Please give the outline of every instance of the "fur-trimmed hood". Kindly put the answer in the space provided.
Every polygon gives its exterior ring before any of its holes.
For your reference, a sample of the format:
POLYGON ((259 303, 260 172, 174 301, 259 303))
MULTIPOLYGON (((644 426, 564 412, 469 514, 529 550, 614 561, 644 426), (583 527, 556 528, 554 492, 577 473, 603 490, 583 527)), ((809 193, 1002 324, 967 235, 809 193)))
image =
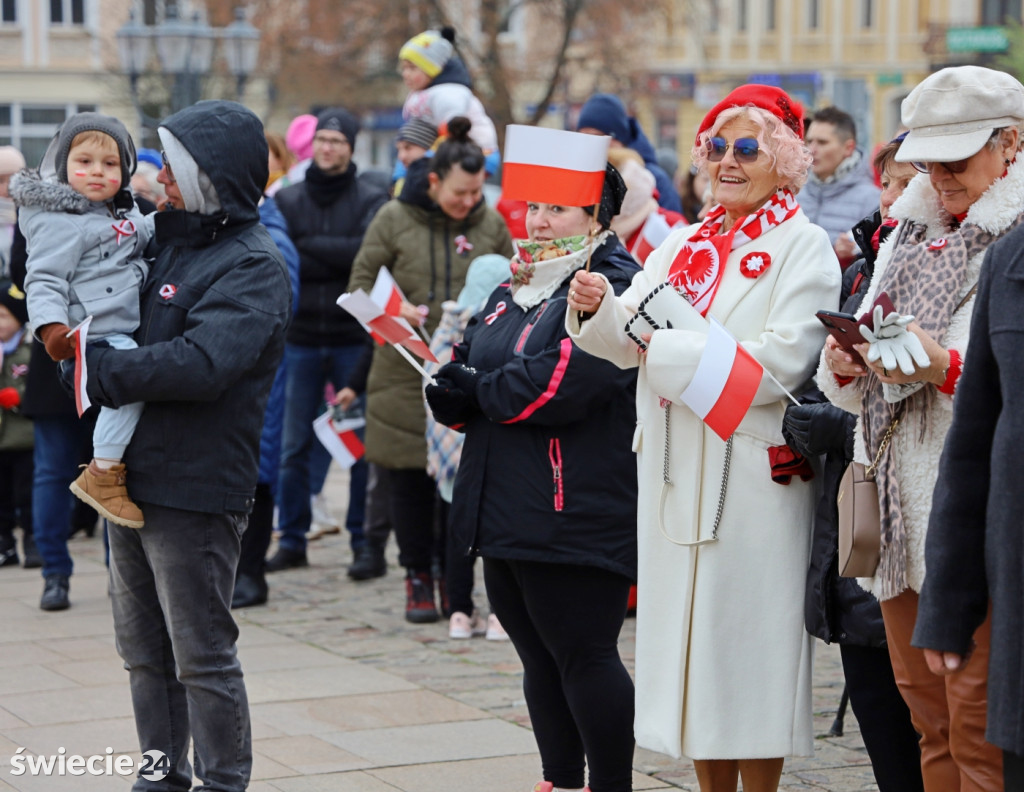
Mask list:
POLYGON ((44 211, 78 214, 85 214, 93 204, 89 199, 77 192, 67 184, 54 180, 42 178, 37 170, 24 169, 13 176, 9 186, 10 195, 18 208, 36 207, 44 211))
MULTIPOLYGON (((1006 230, 1020 214, 1024 203, 1024 154, 1019 154, 1008 167, 1006 175, 994 182, 970 207, 964 222, 976 225, 989 233, 998 234, 1006 230)), ((953 217, 944 209, 927 173, 919 174, 910 183, 891 208, 891 215, 901 221, 908 220, 927 224, 929 238, 942 237, 952 225, 953 217)))

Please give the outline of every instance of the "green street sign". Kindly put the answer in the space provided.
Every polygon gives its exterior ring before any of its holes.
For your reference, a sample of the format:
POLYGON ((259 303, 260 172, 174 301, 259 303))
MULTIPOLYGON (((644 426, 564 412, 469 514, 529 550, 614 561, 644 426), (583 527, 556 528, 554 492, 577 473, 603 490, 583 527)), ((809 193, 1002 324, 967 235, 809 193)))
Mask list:
POLYGON ((1002 52, 1008 48, 1008 40, 1004 29, 1000 27, 976 27, 972 28, 948 28, 946 36, 946 44, 948 52, 1002 52))

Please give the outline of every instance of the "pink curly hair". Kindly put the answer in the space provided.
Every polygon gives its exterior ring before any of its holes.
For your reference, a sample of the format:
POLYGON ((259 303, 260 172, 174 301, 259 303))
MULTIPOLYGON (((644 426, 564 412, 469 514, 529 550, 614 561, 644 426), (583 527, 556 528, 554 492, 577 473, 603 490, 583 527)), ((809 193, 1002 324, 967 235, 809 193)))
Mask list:
POLYGON ((738 118, 746 118, 760 128, 757 137, 760 148, 771 158, 771 166, 779 176, 780 186, 789 188, 793 193, 797 193, 806 181, 812 158, 804 142, 800 139, 773 114, 751 104, 726 109, 719 114, 709 129, 700 134, 691 152, 692 163, 706 174, 708 161, 706 144, 709 139, 717 134, 726 123, 738 118))

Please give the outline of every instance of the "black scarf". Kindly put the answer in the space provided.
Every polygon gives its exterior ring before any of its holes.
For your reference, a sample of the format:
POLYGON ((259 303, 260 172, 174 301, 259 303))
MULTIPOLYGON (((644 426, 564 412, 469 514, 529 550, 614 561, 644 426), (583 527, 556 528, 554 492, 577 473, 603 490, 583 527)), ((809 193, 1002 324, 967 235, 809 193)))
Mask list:
POLYGON ((355 179, 356 167, 354 163, 350 163, 345 172, 338 174, 327 174, 312 162, 306 171, 305 180, 307 192, 311 199, 320 207, 325 207, 333 204, 355 179))

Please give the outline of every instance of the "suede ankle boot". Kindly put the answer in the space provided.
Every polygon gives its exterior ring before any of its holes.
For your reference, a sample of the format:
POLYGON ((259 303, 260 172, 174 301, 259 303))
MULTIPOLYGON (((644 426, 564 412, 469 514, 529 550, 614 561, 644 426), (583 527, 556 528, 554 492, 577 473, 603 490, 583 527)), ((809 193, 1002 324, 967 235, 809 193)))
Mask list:
POLYGON ((108 520, 122 526, 137 529, 142 528, 144 524, 143 514, 139 508, 130 498, 126 489, 126 469, 124 464, 117 464, 105 471, 99 468, 94 459, 88 466, 84 466, 81 474, 70 486, 70 491, 83 501, 91 506, 102 516, 108 520))

